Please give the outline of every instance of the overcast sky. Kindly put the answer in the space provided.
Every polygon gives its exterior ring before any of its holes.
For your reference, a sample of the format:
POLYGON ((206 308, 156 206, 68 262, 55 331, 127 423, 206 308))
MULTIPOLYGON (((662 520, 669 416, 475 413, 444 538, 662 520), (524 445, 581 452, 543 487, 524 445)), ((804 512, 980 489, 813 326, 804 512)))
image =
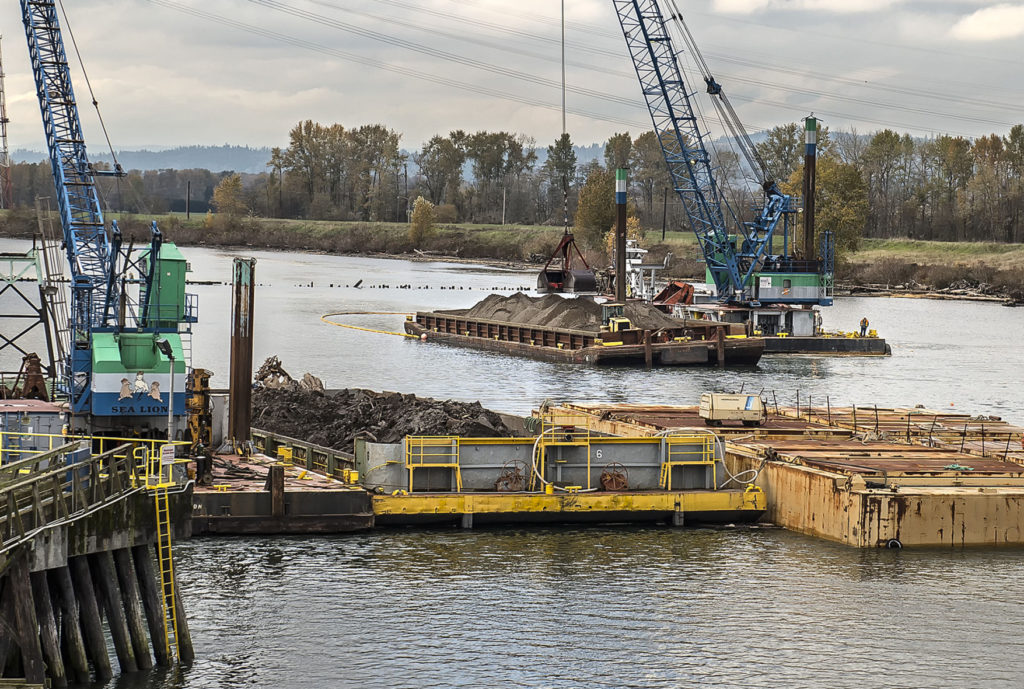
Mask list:
MULTIPOLYGON (((113 143, 118 149, 196 144, 287 145, 287 131, 303 118, 349 126, 380 122, 403 133, 402 146, 412 150, 432 135, 458 128, 521 131, 546 146, 561 132, 558 0, 63 0, 113 143)), ((1005 132, 1024 117, 1024 4, 942 0, 923 2, 886 0, 676 0, 706 60, 750 131, 801 119, 813 111, 833 129, 855 128, 863 134, 887 127, 916 135, 949 134, 971 136, 1005 132)), ((651 126, 610 0, 566 0, 567 32, 568 129, 577 144, 597 142, 620 130, 638 133, 651 126)), ((44 140, 17 2, 3 2, 0 11, 11 148, 42 148, 44 140)), ((91 151, 106 149, 77 62, 72 57, 76 90, 91 151)))

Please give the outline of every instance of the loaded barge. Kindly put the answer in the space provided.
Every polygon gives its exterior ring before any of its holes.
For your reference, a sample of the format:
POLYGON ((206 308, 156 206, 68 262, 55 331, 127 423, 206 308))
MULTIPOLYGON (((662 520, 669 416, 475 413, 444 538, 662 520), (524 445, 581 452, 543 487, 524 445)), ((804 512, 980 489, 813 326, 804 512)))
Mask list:
POLYGON ((469 310, 419 312, 407 319, 405 329, 407 333, 425 340, 549 361, 581 364, 644 365, 649 366, 708 365, 756 365, 765 349, 764 339, 744 336, 741 326, 725 323, 681 321, 634 304, 599 304, 583 299, 571 300, 552 295, 537 300, 521 294, 506 298, 492 295, 469 310))

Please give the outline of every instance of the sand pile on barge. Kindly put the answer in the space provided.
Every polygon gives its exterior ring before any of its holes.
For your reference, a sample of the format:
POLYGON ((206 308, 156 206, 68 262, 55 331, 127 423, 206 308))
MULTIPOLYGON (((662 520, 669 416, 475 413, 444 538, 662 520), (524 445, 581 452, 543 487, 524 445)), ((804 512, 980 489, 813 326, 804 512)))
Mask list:
MULTIPOLYGON (((304 440, 338 450, 352 452, 355 438, 363 437, 373 442, 390 443, 399 442, 407 435, 455 435, 467 437, 511 437, 513 433, 495 412, 486 409, 478 402, 470 403, 419 397, 415 395, 359 389, 327 390, 293 380, 281 367, 279 361, 273 356, 264 365, 257 376, 257 384, 262 386, 253 393, 253 426, 258 429, 304 440), (265 385, 265 381, 273 380, 275 384, 265 385)), ((304 379, 320 382, 307 374, 304 379)))
MULTIPOLYGON (((564 298, 555 294, 534 298, 522 293, 516 293, 507 297, 496 294, 490 295, 469 309, 449 310, 438 313, 462 316, 472 319, 480 319, 549 328, 598 331, 602 323, 602 306, 589 299, 581 298, 564 298)), ((628 303, 625 308, 625 315, 636 328, 655 330, 682 326, 682 321, 670 317, 652 306, 641 303, 628 303)))

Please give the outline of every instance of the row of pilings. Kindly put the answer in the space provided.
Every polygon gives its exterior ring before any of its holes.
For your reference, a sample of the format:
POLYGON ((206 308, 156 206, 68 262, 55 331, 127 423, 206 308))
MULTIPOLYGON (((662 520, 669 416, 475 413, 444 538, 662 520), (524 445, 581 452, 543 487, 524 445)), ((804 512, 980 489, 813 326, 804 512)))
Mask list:
POLYGON ((176 582, 174 587, 175 626, 165 614, 160 571, 155 568, 153 546, 139 545, 67 558, 66 565, 30 572, 28 552, 10 552, 7 567, 0 581, 0 678, 23 677, 25 684, 58 687, 112 679, 114 672, 105 633, 110 633, 120 673, 132 673, 176 662, 191 663, 194 654, 186 617, 176 582), (169 638, 165 625, 173 629, 169 638))

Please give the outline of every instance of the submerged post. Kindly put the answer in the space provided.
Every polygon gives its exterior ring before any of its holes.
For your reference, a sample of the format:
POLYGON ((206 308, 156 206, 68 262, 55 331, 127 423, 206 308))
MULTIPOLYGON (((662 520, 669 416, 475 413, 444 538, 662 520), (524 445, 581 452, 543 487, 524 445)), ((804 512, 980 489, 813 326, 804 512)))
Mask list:
POLYGON ((234 258, 232 290, 233 288, 230 364, 229 425, 228 440, 235 448, 244 447, 249 443, 251 418, 252 365, 255 258, 244 259, 234 258))
POLYGON ((627 168, 618 168, 615 173, 616 179, 615 197, 617 216, 615 235, 615 271, 616 301, 624 303, 626 299, 626 253, 627 189, 627 168))

